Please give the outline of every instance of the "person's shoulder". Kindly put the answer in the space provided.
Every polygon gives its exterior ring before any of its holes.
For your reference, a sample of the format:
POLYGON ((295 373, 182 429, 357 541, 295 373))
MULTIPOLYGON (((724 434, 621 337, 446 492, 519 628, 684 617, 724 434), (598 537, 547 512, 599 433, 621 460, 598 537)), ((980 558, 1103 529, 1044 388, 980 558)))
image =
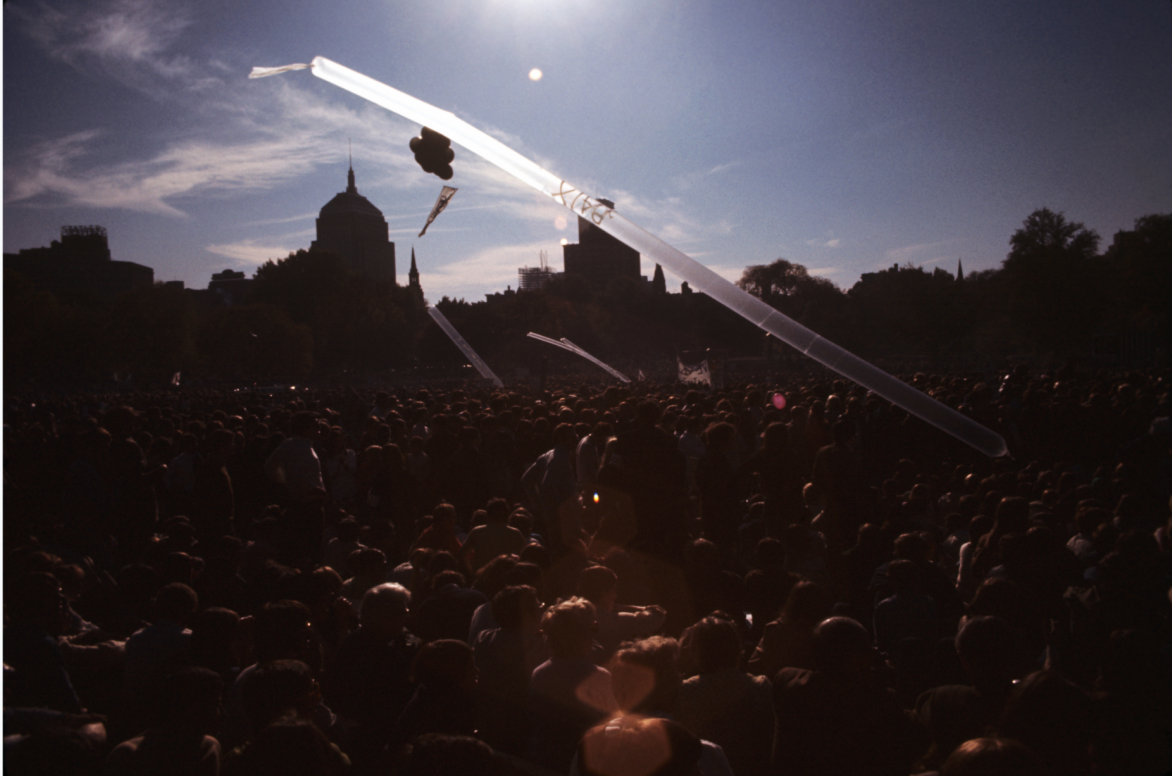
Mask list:
POLYGON ((794 667, 787 667, 780 670, 775 677, 772 683, 775 690, 784 690, 793 689, 806 686, 817 680, 817 674, 813 670, 794 667))

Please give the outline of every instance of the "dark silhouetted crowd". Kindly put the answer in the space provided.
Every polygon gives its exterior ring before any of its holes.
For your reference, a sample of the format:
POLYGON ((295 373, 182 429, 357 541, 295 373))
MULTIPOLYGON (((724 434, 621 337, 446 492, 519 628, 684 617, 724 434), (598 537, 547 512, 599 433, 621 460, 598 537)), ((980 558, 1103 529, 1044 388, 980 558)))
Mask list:
POLYGON ((11 774, 374 775, 808 776, 1013 775, 1157 776, 1172 771, 1172 383, 1164 373, 1033 372, 1021 367, 993 376, 916 374, 909 382, 1004 436, 1012 455, 991 460, 847 381, 828 379, 763 380, 714 391, 681 385, 556 384, 539 394, 467 384, 375 390, 181 391, 113 395, 9 396, 4 399, 4 771, 11 774))

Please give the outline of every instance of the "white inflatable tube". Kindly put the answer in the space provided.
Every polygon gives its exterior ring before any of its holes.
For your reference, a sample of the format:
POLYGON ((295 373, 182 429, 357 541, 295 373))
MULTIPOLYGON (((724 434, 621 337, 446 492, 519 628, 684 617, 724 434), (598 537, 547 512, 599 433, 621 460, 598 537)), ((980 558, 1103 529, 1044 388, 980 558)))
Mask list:
POLYGON ((433 129, 528 184, 661 265, 677 277, 813 359, 987 455, 998 458, 1008 452, 1003 437, 852 354, 791 319, 633 223, 596 198, 590 197, 456 116, 323 57, 315 57, 311 63, 274 68, 255 68, 249 76, 255 78, 308 67, 314 75, 410 120, 433 129))

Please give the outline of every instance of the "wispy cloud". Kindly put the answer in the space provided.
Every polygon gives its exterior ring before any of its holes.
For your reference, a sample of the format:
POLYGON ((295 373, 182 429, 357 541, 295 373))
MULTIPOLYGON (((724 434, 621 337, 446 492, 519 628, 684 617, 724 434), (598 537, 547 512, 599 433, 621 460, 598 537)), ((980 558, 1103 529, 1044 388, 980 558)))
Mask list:
POLYGON ((886 260, 885 265, 898 264, 902 265, 909 263, 918 265, 926 263, 930 260, 938 261, 944 258, 940 253, 949 246, 955 246, 958 240, 949 240, 932 243, 911 245, 888 250, 883 254, 886 260))
POLYGON ((207 245, 204 249, 211 253, 232 259, 235 267, 257 267, 269 260, 275 260, 285 258, 300 247, 304 247, 304 243, 286 244, 263 244, 258 240, 246 239, 234 243, 207 245))
POLYGON ((16 4, 4 9, 18 25, 52 57, 84 71, 98 69, 134 88, 165 98, 167 93, 162 83, 191 77, 195 69, 190 59, 172 51, 172 45, 192 23, 191 5, 170 0, 94 0, 89 2, 63 2, 30 5, 16 4))
POLYGON ((420 261, 421 284, 428 299, 433 302, 437 301, 443 296, 479 301, 479 297, 489 290, 500 291, 508 285, 517 286, 517 268, 524 266, 538 266, 540 250, 547 247, 546 241, 524 244, 494 246, 475 253, 466 258, 448 263, 439 268, 432 268, 420 261))
POLYGON ((804 241, 807 246, 834 249, 841 247, 842 242, 841 238, 835 237, 833 231, 830 231, 826 238, 817 238, 804 241))

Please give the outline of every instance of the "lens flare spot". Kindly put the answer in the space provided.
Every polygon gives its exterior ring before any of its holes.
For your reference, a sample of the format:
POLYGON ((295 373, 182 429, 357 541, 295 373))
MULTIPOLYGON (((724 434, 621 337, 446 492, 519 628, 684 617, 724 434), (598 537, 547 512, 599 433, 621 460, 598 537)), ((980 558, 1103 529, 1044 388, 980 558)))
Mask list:
POLYGON ((543 72, 539 68, 534 68, 529 72, 528 76, 531 81, 537 81, 541 80, 543 76, 543 72))

